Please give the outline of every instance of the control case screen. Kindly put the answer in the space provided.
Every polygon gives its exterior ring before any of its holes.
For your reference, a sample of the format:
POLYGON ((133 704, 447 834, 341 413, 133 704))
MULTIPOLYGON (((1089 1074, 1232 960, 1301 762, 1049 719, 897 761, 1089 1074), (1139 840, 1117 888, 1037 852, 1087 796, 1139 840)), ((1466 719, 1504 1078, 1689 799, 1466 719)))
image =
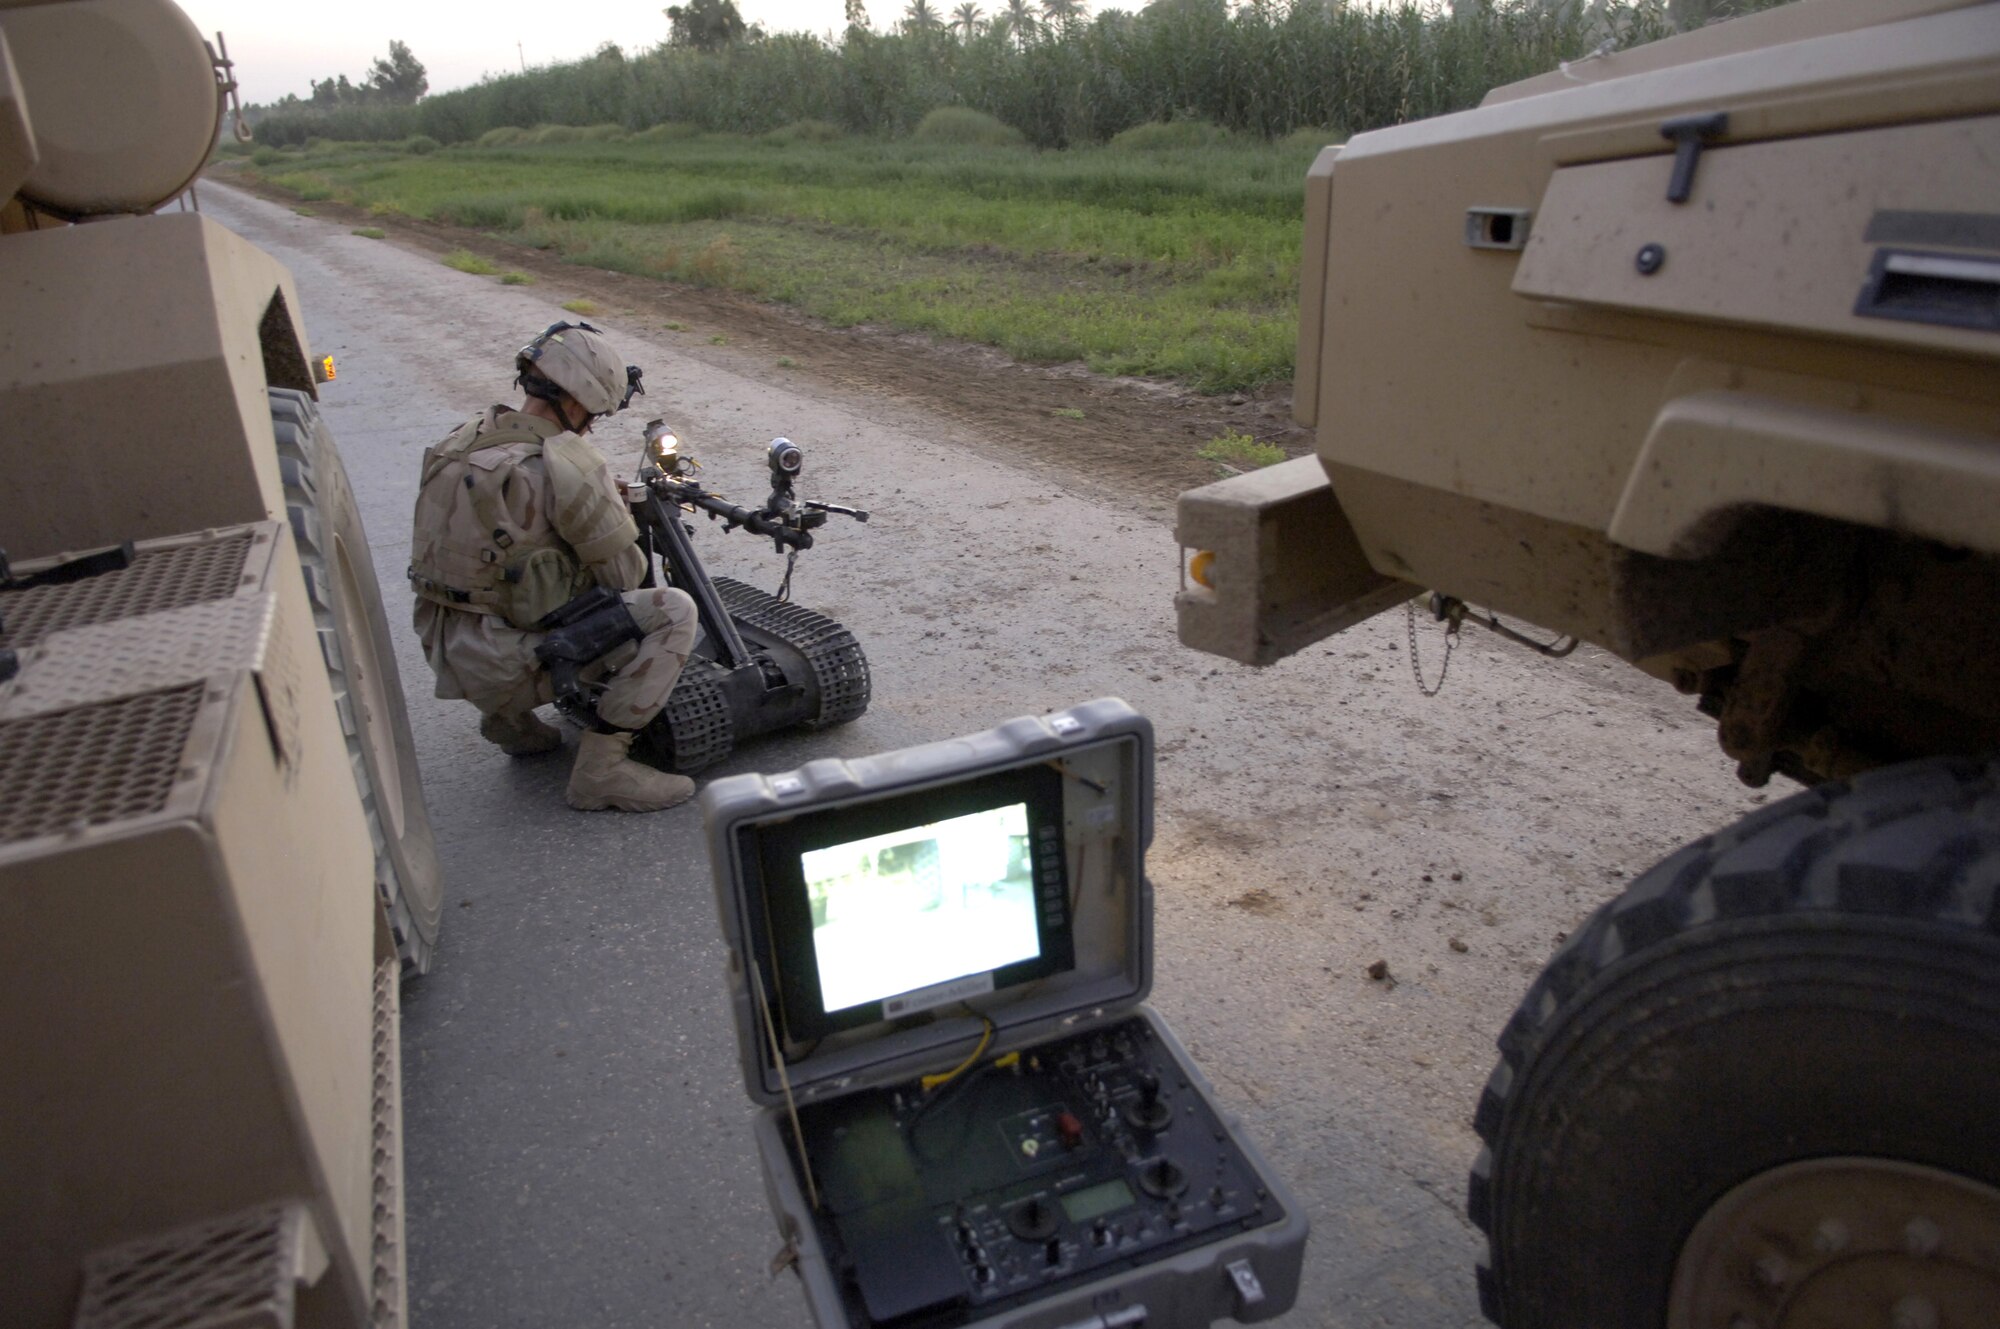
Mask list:
POLYGON ((1040 953, 1040 930, 1025 803, 1016 803, 802 854, 802 864, 812 916, 814 955, 825 1009, 836 1012, 1035 958, 1040 953))
POLYGON ((802 1039, 960 1003, 1073 966, 1062 834, 1060 774, 1039 764, 927 790, 801 816, 755 830, 754 857, 762 868, 772 985, 788 1038, 802 1039))

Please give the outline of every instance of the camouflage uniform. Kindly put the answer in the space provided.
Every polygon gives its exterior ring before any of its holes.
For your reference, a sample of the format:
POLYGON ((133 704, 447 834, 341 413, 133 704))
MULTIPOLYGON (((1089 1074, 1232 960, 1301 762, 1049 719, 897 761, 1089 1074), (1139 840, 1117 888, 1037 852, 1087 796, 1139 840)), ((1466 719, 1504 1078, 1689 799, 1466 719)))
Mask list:
POLYGON ((442 698, 469 700, 486 717, 519 717, 552 700, 550 680, 533 653, 542 636, 527 626, 594 583, 619 590, 644 639, 621 647, 582 675, 588 680, 609 678, 597 702, 600 721, 622 730, 640 730, 661 711, 694 644, 697 616, 692 599, 676 589, 636 589, 646 570, 634 522, 603 457, 586 440, 550 421, 495 405, 427 452, 415 516, 411 578, 417 597, 413 621, 442 698))

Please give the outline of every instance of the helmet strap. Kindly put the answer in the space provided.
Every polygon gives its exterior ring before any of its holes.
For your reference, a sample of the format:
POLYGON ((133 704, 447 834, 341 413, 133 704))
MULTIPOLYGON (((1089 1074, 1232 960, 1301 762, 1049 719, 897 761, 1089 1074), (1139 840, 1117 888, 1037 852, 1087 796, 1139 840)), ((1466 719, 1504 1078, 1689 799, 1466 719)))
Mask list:
POLYGON ((580 434, 596 418, 585 410, 585 420, 581 426, 571 424, 565 401, 574 401, 573 397, 547 377, 525 365, 515 379, 516 383, 525 394, 545 402, 554 410, 558 421, 566 431, 580 434))
POLYGON ((588 411, 584 412, 585 419, 581 426, 571 424, 564 400, 574 400, 563 394, 554 399, 551 403, 559 417, 559 421, 568 432, 580 434, 589 427, 595 417, 588 411))

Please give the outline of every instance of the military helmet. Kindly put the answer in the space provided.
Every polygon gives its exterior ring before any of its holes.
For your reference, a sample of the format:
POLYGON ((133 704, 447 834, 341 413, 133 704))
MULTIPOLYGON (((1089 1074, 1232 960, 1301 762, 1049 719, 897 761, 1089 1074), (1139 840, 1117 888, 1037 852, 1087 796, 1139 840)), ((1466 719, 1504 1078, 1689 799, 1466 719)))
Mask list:
POLYGON ((590 324, 563 321, 552 324, 516 353, 517 383, 533 396, 547 396, 546 391, 538 391, 537 378, 566 392, 591 415, 602 416, 624 408, 635 394, 643 394, 639 367, 621 364, 601 333, 590 324))

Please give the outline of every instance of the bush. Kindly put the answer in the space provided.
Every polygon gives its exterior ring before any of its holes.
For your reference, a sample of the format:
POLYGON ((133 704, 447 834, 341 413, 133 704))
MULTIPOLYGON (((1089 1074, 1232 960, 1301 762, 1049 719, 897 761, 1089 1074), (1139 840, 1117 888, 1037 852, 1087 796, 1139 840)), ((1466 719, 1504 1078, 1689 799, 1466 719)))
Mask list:
POLYGON ((536 144, 567 144, 581 142, 603 142, 614 141, 625 137, 626 132, 622 126, 614 123, 601 123, 585 126, 558 124, 539 125, 532 131, 530 141, 536 144))
POLYGON ((442 146, 438 140, 427 135, 416 135, 402 141, 401 150, 416 155, 424 155, 436 151, 442 146))
POLYGON ((697 137, 702 133, 700 127, 684 122, 670 121, 654 125, 631 136, 633 142, 654 143, 680 142, 697 137))
POLYGON ((527 274, 516 271, 509 271, 500 275, 499 284, 513 286, 533 284, 534 278, 527 274))
POLYGON ((419 107, 388 105, 353 105, 324 110, 304 108, 269 113, 259 120, 253 131, 257 143, 273 147, 298 147, 315 138, 345 142, 386 142, 404 139, 417 132, 419 107))
POLYGON ((839 126, 821 120, 800 120, 762 135, 764 142, 781 146, 797 143, 825 143, 837 141, 846 136, 839 126))
POLYGON ((1192 119, 1140 124, 1115 135, 1109 140, 1113 148, 1135 151, 1164 151, 1207 147, 1223 142, 1229 137, 1226 131, 1211 123, 1192 119))
POLYGON ((277 148, 266 146, 259 146, 251 154, 251 160, 254 166, 267 167, 289 159, 288 155, 277 148))
POLYGON ((1022 132, 988 114, 966 106, 939 107, 925 115, 914 131, 914 139, 928 142, 991 147, 1025 145, 1026 139, 1022 132))
POLYGON ((486 148, 516 145, 531 140, 531 131, 515 126, 502 126, 487 130, 477 139, 476 146, 486 148))

